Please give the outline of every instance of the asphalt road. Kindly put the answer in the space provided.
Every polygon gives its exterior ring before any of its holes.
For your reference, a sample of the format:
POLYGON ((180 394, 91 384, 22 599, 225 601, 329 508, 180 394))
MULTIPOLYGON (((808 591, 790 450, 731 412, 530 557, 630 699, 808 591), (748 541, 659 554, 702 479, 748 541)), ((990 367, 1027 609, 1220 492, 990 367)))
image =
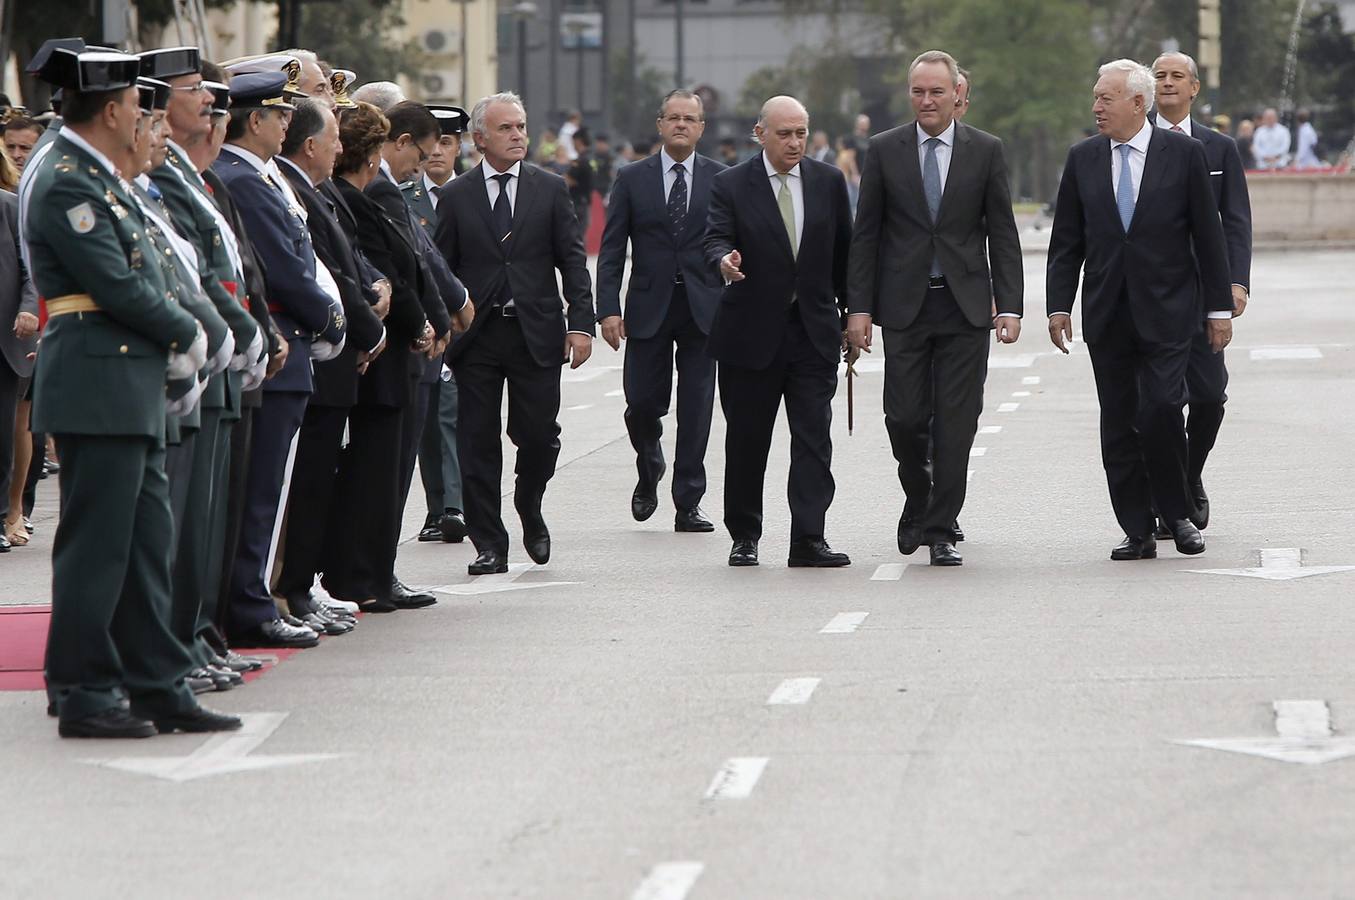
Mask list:
MULTIPOLYGON (((253 685, 207 698, 217 708, 251 715, 249 734, 231 741, 179 735, 140 742, 61 742, 37 693, 0 693, 0 897, 575 898, 1352 897, 1355 760, 1333 758, 1355 750, 1355 622, 1349 613, 1355 570, 1295 578, 1295 567, 1355 565, 1355 492, 1351 478, 1355 253, 1266 254, 1256 259, 1253 304, 1236 326, 1228 418, 1206 478, 1214 508, 1205 556, 1112 564, 1107 553, 1118 540, 1099 461, 1096 403, 1085 348, 1061 357, 1044 334, 1042 256, 1027 256, 1028 329, 1017 346, 995 350, 965 513, 965 567, 943 571, 897 554, 893 532, 902 501, 882 422, 878 361, 866 360, 856 389, 856 434, 846 435, 845 390, 835 400, 835 499, 826 537, 854 563, 838 571, 786 570, 785 422, 772 452, 761 568, 728 569, 726 535, 673 535, 669 506, 641 525, 628 515, 635 466, 622 421, 620 357, 600 343, 585 368, 565 375, 561 465, 545 501, 555 547, 550 565, 469 584, 470 546, 404 544, 397 567, 407 583, 440 587, 437 607, 364 619, 356 632, 287 660, 253 685), (1233 753, 1179 742, 1252 738, 1233 753)), ((0 604, 45 600, 55 485, 46 480, 35 544, 0 558, 0 604)), ((720 518, 724 430, 716 412, 706 512, 720 518)), ((411 537, 423 515, 417 494, 405 522, 411 537)))

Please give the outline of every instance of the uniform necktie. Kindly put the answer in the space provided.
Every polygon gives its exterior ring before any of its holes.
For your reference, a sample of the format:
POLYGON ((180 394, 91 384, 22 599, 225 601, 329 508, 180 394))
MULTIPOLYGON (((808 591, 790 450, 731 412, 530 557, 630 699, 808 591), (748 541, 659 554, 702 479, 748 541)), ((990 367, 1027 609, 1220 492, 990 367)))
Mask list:
POLYGON ((675 176, 675 181, 669 193, 667 207, 675 238, 682 233, 687 213, 687 199, 688 193, 684 166, 676 162, 671 169, 675 176))
MULTIPOLYGON (((943 189, 936 152, 936 148, 941 142, 939 138, 929 138, 925 143, 925 155, 923 169, 923 184, 925 197, 933 225, 938 221, 943 189)), ((933 255, 929 274, 934 277, 942 275, 938 259, 933 255)))
POLYGON ((789 241, 793 256, 798 256, 798 251, 793 200, 788 184, 789 174, 777 174, 780 184, 777 196, 778 207, 789 241))
POLYGON ((493 219, 498 238, 501 243, 506 240, 511 233, 512 227, 512 210, 508 194, 508 186, 513 176, 511 173, 495 174, 493 178, 499 183, 499 192, 493 207, 493 219))
POLYGON ((1128 144, 1121 144, 1117 149, 1120 154, 1121 162, 1116 195, 1117 208, 1125 233, 1129 230, 1134 211, 1135 203, 1133 192, 1132 175, 1130 170, 1129 155, 1131 149, 1128 144))

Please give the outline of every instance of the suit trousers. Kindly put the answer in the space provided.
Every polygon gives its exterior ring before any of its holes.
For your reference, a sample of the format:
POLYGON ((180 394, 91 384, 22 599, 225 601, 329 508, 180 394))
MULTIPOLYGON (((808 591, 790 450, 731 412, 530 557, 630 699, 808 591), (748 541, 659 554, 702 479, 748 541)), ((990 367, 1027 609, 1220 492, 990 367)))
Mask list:
POLYGON ((823 537, 826 513, 836 491, 831 469, 831 403, 837 387, 837 365, 825 359, 806 334, 797 311, 792 305, 780 348, 767 369, 755 370, 724 363, 717 368, 722 409, 726 419, 724 506, 724 522, 733 540, 760 540, 763 521, 763 488, 774 426, 783 397, 790 434, 790 462, 787 494, 791 513, 791 540, 823 537))
POLYGON ((268 569, 274 531, 277 524, 292 443, 303 419, 310 393, 293 391, 265 391, 254 418, 246 486, 246 498, 241 518, 240 537, 233 562, 228 633, 237 635, 279 617, 269 586, 271 573, 268 569))
POLYGON ((374 597, 389 598, 399 533, 397 493, 400 486, 400 443, 406 411, 398 407, 358 404, 349 411, 349 444, 340 452, 330 515, 327 522, 322 567, 324 586, 333 596, 357 602, 374 597))
MULTIPOLYGON (((252 442, 254 420, 258 407, 242 403, 241 416, 231 433, 229 447, 229 474, 224 507, 223 539, 218 549, 221 555, 220 572, 217 581, 217 605, 212 620, 218 633, 227 633, 226 623, 230 620, 232 567, 239 545, 248 485, 249 452, 252 442)), ((253 393, 257 398, 262 393, 257 391, 253 393)))
POLYGON ((442 515, 445 510, 462 511, 461 469, 456 449, 458 390, 455 378, 440 379, 432 387, 429 411, 419 451, 419 469, 424 488, 428 516, 435 517, 442 515))
POLYGON ((9 498, 14 466, 15 444, 15 422, 21 387, 23 381, 4 359, 0 357, 0 531, 3 531, 3 523, 9 510, 9 498))
POLYGON ((561 397, 559 365, 541 366, 532 358, 516 318, 504 316, 497 307, 485 312, 489 318, 453 365, 459 393, 457 448, 462 470, 465 513, 469 534, 476 550, 507 553, 508 535, 501 517, 502 441, 501 409, 505 384, 508 392, 507 435, 517 448, 514 500, 517 509, 538 510, 548 482, 553 475, 560 450, 558 417, 561 397))
POLYGON ((307 406, 300 429, 290 491, 281 569, 275 588, 277 594, 287 600, 290 606, 295 599, 307 597, 316 575, 321 569, 327 528, 331 519, 344 427, 350 412, 350 407, 312 405, 307 406))
POLYGON ((1207 332, 1202 331, 1191 343, 1187 377, 1188 412, 1186 426, 1188 440, 1187 483, 1200 482, 1207 459, 1215 444, 1224 416, 1227 397, 1226 390, 1229 379, 1223 352, 1215 353, 1210 346, 1207 332))
MULTIPOLYGON (((402 419, 400 447, 400 481, 397 500, 392 511, 394 518, 393 527, 397 543, 403 520, 403 515, 412 484, 415 466, 423 440, 425 428, 432 403, 434 383, 426 382, 415 376, 410 385, 411 404, 405 411, 402 419)), ((392 556, 392 568, 391 577, 394 578, 394 556, 392 556)), ((425 361, 420 357, 420 364, 425 361)))
POLYGON ((1186 487, 1187 442, 1182 412, 1186 397, 1186 377, 1190 355, 1190 341, 1163 343, 1144 341, 1135 330, 1127 296, 1122 293, 1114 322, 1100 341, 1088 344, 1099 399, 1102 454, 1112 505, 1118 522, 1127 536, 1148 536, 1154 532, 1154 508, 1169 522, 1186 518, 1192 507, 1186 487))
MULTIPOLYGON (((234 436, 242 420, 223 418, 218 419, 216 446, 212 461, 212 500, 207 525, 205 567, 201 575, 202 597, 194 630, 195 640, 189 650, 200 664, 206 664, 216 652, 215 646, 221 642, 215 624, 218 619, 224 588, 222 584, 230 509, 235 500, 231 493, 234 482, 232 463, 234 436)), ((242 414, 252 411, 241 410, 242 414)))
POLYGON ((657 333, 649 338, 629 338, 626 343, 623 382, 627 404, 624 421, 637 456, 637 469, 640 482, 657 483, 666 468, 661 445, 662 419, 668 412, 672 389, 672 374, 675 357, 678 375, 677 402, 677 441, 673 471, 672 496, 676 507, 683 509, 698 506, 706 490, 705 456, 709 437, 713 408, 716 362, 705 351, 706 336, 692 317, 684 285, 675 285, 665 318, 657 333))
POLYGON ((78 720, 119 706, 123 690, 135 705, 150 712, 173 713, 190 709, 196 704, 183 679, 192 667, 188 652, 170 631, 170 568, 174 535, 162 446, 151 437, 56 435, 62 467, 59 478, 61 511, 53 548, 52 611, 45 666, 48 688, 64 721, 78 720))
POLYGON ((983 390, 987 372, 990 330, 970 323, 947 287, 930 289, 915 321, 905 329, 883 329, 885 348, 884 406, 886 426, 905 497, 905 513, 921 527, 924 542, 954 541, 953 525, 965 501, 969 458, 983 405, 983 390))
POLYGON ((193 454, 196 444, 197 428, 181 428, 179 443, 167 445, 165 449, 165 471, 167 476, 172 519, 175 528, 174 543, 171 548, 171 564, 177 555, 178 538, 182 530, 188 502, 189 491, 192 483, 193 463, 193 454))
POLYGON ((221 501, 214 489, 223 408, 202 408, 200 412, 200 428, 193 437, 186 503, 182 519, 177 520, 176 554, 172 566, 172 605, 171 626, 177 638, 192 651, 195 646, 200 616, 206 595, 215 505, 221 501))

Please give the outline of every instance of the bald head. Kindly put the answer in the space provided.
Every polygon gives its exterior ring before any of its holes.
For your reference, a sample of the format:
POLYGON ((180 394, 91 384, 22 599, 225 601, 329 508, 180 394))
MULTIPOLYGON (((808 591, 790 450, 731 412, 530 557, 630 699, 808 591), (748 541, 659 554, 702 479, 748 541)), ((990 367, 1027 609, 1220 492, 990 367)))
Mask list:
POLYGON ((791 96, 785 95, 779 95, 768 99, 763 105, 759 113, 758 124, 765 127, 768 123, 769 117, 785 113, 798 114, 808 123, 808 112, 799 100, 791 96))
POLYGON ((801 161, 807 145, 809 116, 806 109, 797 99, 787 96, 778 96, 765 101, 753 133, 762 146, 767 159, 775 171, 782 174, 789 173, 801 161))

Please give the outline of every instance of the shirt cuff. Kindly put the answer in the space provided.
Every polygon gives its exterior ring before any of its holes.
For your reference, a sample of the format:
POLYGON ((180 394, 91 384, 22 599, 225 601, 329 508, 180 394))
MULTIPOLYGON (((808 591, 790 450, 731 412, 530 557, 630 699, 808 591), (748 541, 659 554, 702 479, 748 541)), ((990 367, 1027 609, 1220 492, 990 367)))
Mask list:
POLYGON ((1229 319, 1233 318, 1233 313, 1229 311, 1209 311, 1206 318, 1213 319, 1229 319))
POLYGON ((1239 287, 1249 294, 1249 290, 1248 286, 1241 284, 1237 283, 1233 283, 1231 287, 1239 287))
POLYGON ((852 312, 848 314, 849 318, 856 316, 862 316, 871 317, 873 314, 866 312, 852 312))
POLYGON ((566 332, 569 334, 577 334, 585 336, 592 340, 594 336, 586 332, 574 330, 571 330, 566 332))
POLYGON ((380 338, 377 343, 367 350, 369 355, 375 352, 378 347, 386 340, 387 333, 383 324, 380 338))
POLYGON ((1019 314, 1007 312, 998 312, 993 319, 1006 317, 1013 318, 1021 319, 1023 317, 1019 314))
POLYGON ((1054 312, 1048 314, 1048 318, 1052 318, 1060 315, 1072 317, 1070 312, 1054 312))

